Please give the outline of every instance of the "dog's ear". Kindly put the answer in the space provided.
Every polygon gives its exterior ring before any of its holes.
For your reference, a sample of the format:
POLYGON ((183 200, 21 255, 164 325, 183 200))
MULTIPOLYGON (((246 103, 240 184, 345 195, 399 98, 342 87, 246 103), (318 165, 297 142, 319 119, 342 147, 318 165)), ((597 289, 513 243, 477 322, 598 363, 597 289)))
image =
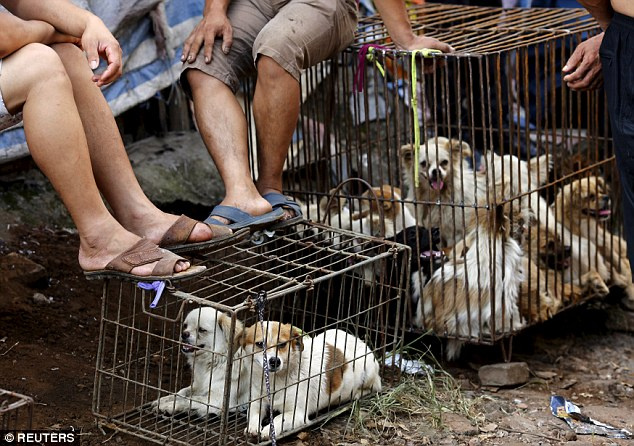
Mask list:
POLYGON ((463 158, 467 157, 472 156, 472 151, 470 146, 465 141, 461 141, 456 139, 449 140, 447 145, 451 152, 454 152, 454 154, 463 158))
POLYGON ((413 145, 411 144, 407 144, 402 146, 401 147, 400 152, 403 162, 410 164, 412 162, 413 158, 413 145))
POLYGON ((297 327, 292 326, 292 331, 291 344, 293 348, 299 351, 303 351, 304 347, 303 340, 304 332, 300 329, 297 327))

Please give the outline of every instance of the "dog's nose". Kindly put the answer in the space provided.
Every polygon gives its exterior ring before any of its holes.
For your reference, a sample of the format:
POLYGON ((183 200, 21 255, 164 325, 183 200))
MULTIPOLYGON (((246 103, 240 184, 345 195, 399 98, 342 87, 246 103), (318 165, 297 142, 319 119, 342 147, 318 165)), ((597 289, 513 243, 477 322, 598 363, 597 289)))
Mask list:
POLYGON ((271 371, 275 371, 280 368, 281 364, 281 360, 277 357, 273 357, 268 359, 269 367, 271 371))
POLYGON ((190 333, 187 331, 183 331, 181 335, 181 337, 183 340, 187 340, 189 337, 190 333))

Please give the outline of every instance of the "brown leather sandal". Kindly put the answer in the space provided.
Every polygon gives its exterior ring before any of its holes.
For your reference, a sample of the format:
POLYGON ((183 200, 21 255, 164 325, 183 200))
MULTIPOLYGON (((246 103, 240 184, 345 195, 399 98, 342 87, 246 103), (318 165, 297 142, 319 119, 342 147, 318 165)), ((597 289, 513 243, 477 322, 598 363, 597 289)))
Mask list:
POLYGON ((208 241, 187 243, 187 242, 196 224, 201 223, 182 214, 178 219, 165 233, 159 243, 159 247, 167 249, 173 252, 187 252, 218 248, 236 243, 246 237, 249 233, 248 229, 242 229, 234 232, 226 226, 214 225, 206 225, 212 230, 212 238, 208 241))
POLYGON ((143 238, 132 247, 109 262, 105 269, 93 271, 84 271, 85 276, 88 280, 107 279, 113 278, 141 282, 149 281, 166 280, 175 281, 193 277, 203 272, 207 268, 204 266, 191 266, 186 270, 181 272, 175 273, 174 268, 177 262, 186 259, 158 246, 147 239, 143 238), (143 276, 132 274, 129 272, 136 267, 157 262, 150 276, 143 276))

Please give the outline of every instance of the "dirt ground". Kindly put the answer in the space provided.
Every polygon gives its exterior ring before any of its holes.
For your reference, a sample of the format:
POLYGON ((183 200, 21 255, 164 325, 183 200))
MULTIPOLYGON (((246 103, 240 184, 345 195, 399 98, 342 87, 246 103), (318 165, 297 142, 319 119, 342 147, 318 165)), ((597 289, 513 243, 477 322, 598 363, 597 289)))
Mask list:
MULTIPOLYGON (((461 389, 458 401, 469 406, 467 411, 454 408, 456 399, 438 407, 435 421, 424 411, 397 412, 389 419, 366 418, 364 428, 355 428, 344 414, 318 428, 285 440, 281 444, 322 446, 384 444, 409 446, 418 445, 552 445, 566 443, 572 445, 622 445, 634 442, 575 434, 560 420, 551 415, 549 405, 550 395, 561 395, 574 401, 587 414, 600 421, 634 431, 634 333, 613 328, 633 328, 634 315, 624 312, 616 301, 584 306, 562 314, 546 324, 531 328, 514 339, 512 361, 526 361, 532 373, 530 381, 521 387, 500 389, 480 387, 477 371, 480 365, 503 361, 500 347, 468 346, 460 362, 442 365, 461 389)), ((94 372, 99 329, 101 285, 84 279, 76 260, 78 240, 74 230, 22 224, 5 225, 0 231, 0 388, 31 396, 35 400, 33 427, 39 429, 63 429, 71 426, 82 433, 81 445, 118 444, 135 446, 153 444, 132 436, 98 428, 92 410, 94 372)))

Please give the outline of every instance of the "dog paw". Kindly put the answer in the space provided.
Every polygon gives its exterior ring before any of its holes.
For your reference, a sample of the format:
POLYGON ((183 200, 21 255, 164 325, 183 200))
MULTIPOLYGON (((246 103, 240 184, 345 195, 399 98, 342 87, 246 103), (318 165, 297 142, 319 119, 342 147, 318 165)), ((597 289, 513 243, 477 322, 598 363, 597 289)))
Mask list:
POLYGON ((175 404, 175 397, 171 395, 169 396, 163 397, 158 400, 152 402, 151 407, 158 410, 158 411, 163 413, 172 414, 178 411, 178 403, 175 404))
POLYGON ((605 297, 610 293, 609 289, 597 271, 590 271, 582 277, 582 282, 585 288, 589 294, 595 294, 600 297, 605 297))

